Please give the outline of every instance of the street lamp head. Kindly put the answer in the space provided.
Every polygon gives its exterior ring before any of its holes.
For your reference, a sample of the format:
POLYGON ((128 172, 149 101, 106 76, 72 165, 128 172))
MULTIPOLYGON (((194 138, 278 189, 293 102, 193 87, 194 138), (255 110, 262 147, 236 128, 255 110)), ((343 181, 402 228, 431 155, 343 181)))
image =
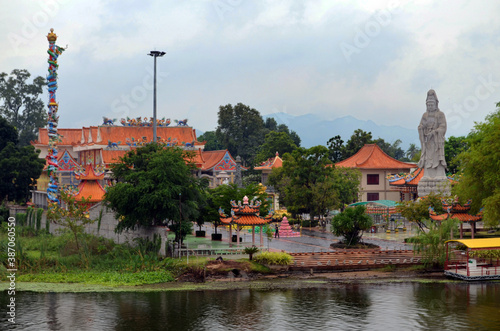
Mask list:
POLYGON ((160 51, 149 51, 151 52, 147 55, 151 56, 156 57, 161 57, 165 55, 167 53, 160 51))

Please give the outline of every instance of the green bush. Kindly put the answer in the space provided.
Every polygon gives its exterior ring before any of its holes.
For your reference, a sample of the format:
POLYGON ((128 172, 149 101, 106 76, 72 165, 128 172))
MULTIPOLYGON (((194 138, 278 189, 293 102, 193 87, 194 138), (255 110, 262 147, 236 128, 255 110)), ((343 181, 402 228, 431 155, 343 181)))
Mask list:
POLYGON ((6 206, 2 205, 0 207, 0 223, 7 222, 8 220, 9 214, 9 210, 6 206))
POLYGON ((261 252, 261 253, 255 256, 254 259, 257 262, 262 264, 273 265, 290 265, 293 261, 293 257, 290 255, 286 253, 280 252, 261 252))

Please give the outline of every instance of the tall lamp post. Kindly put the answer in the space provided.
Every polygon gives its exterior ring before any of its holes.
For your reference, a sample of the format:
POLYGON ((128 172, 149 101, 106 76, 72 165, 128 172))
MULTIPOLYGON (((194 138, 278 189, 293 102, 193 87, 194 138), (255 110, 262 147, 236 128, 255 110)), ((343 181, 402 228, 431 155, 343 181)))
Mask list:
POLYGON ((154 91, 153 112, 153 142, 157 142, 157 110, 156 104, 157 106, 156 87, 156 61, 157 57, 161 57, 165 55, 167 53, 160 51, 152 51, 147 55, 154 57, 154 91))

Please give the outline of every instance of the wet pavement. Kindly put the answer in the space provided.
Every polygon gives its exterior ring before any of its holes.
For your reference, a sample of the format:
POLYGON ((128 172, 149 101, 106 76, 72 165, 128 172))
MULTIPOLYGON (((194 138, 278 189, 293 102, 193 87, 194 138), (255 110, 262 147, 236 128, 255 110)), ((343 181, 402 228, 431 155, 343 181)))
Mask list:
MULTIPOLYGON (((330 248, 330 244, 339 242, 341 238, 333 235, 329 230, 329 226, 327 226, 327 230, 322 232, 315 228, 303 228, 301 232, 301 237, 279 238, 274 238, 268 239, 265 235, 263 239, 263 248, 273 251, 285 251, 290 253, 309 252, 323 252, 334 251, 330 248)), ((206 232, 206 238, 197 238, 193 236, 188 236, 186 240, 188 247, 192 249, 201 248, 247 247, 252 245, 252 235, 247 231, 241 231, 240 234, 242 241, 239 246, 235 243, 229 243, 229 232, 224 229, 218 228, 217 232, 222 234, 223 242, 211 241, 211 233, 215 232, 211 225, 202 227, 206 232)), ((365 233, 363 236, 363 242, 380 246, 381 250, 412 250, 412 245, 403 243, 405 238, 416 235, 416 231, 408 231, 396 233, 392 232, 389 234, 385 233, 365 233)), ((255 233, 255 245, 260 247, 260 233, 255 233)))

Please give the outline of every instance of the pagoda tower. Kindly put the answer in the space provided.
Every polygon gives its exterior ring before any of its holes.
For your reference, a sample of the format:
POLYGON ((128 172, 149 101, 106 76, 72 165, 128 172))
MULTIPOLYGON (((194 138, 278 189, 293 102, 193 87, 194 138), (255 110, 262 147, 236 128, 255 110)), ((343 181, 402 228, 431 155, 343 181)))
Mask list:
POLYGON ((290 225, 286 216, 284 216, 281 222, 279 229, 279 236, 282 237, 299 237, 301 236, 300 232, 295 232, 291 229, 290 225))

